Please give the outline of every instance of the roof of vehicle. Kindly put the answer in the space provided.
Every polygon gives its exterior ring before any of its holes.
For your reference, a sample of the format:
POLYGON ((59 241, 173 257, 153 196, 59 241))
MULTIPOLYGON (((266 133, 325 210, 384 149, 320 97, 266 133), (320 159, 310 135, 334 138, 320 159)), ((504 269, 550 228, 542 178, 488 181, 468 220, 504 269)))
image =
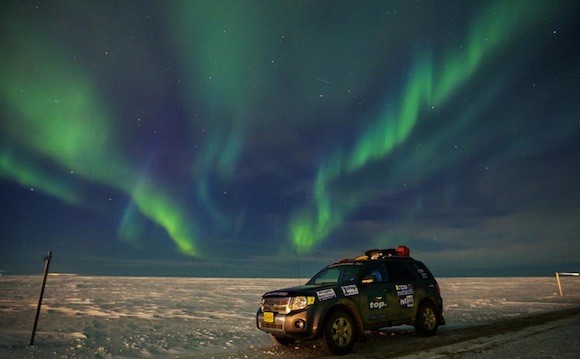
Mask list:
POLYGON ((333 264, 352 262, 358 261, 362 262, 372 260, 377 260, 391 258, 405 258, 412 259, 410 256, 410 251, 408 247, 400 245, 396 248, 380 249, 374 249, 368 250, 363 254, 351 259, 342 259, 333 264))

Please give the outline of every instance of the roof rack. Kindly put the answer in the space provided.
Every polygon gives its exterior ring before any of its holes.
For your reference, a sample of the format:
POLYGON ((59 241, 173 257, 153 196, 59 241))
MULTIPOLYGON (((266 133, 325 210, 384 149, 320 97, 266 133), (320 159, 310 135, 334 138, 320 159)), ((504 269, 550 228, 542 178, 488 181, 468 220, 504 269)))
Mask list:
POLYGON ((396 248, 380 249, 372 249, 367 251, 362 255, 355 258, 355 260, 373 260, 396 256, 401 257, 410 257, 410 249, 405 246, 401 245, 396 248))

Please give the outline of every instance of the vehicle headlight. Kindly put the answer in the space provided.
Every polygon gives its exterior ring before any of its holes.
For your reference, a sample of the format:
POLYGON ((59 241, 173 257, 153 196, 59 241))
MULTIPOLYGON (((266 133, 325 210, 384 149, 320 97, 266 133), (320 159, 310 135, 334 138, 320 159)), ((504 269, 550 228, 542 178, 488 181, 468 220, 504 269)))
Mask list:
POLYGON ((292 298, 288 307, 289 311, 300 310, 301 310, 314 303, 314 297, 298 296, 292 298))

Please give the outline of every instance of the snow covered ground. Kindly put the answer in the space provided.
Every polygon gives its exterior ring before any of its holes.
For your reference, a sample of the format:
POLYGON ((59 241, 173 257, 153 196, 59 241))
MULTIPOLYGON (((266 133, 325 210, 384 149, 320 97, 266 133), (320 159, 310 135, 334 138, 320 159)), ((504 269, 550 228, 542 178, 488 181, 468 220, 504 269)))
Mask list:
MULTIPOLYGON (((42 276, 4 276, 0 279, 0 358, 129 358, 142 357, 165 358, 185 358, 208 357, 231 358, 286 356, 315 357, 323 355, 313 343, 282 348, 276 347, 267 335, 256 329, 254 317, 263 292, 299 284, 296 279, 231 279, 132 277, 99 277, 68 275, 49 275, 34 345, 29 345, 42 276)), ((524 349, 536 344, 538 353, 571 327, 575 337, 580 327, 580 312, 548 320, 543 317, 530 324, 520 324, 526 316, 555 312, 580 306, 580 278, 561 278, 565 295, 561 297, 554 277, 533 278, 439 278, 445 306, 444 313, 447 323, 436 336, 426 340, 415 335, 411 327, 392 328, 370 335, 367 343, 357 343, 351 357, 384 357, 383 345, 393 358, 398 356, 397 348, 407 348, 399 353, 409 353, 408 348, 423 344, 424 350, 412 352, 425 358, 444 357, 451 353, 456 357, 498 357, 497 348, 502 348, 502 341, 514 352, 504 357, 517 357, 514 340, 519 340, 524 349), (495 334, 495 327, 505 329, 495 334)), ((559 342, 562 352, 577 353, 579 343, 573 339, 559 342)))

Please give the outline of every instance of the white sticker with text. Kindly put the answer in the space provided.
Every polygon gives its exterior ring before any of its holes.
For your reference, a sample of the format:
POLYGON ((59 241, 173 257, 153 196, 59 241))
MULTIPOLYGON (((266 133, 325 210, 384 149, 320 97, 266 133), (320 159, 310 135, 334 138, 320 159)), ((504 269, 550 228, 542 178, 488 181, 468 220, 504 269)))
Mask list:
POLYGON ((322 301, 330 299, 336 298, 336 294, 334 290, 331 288, 329 289, 318 291, 316 293, 319 300, 322 301))
POLYGON ((350 296, 360 294, 356 285, 350 285, 346 286, 341 286, 344 296, 350 296))

